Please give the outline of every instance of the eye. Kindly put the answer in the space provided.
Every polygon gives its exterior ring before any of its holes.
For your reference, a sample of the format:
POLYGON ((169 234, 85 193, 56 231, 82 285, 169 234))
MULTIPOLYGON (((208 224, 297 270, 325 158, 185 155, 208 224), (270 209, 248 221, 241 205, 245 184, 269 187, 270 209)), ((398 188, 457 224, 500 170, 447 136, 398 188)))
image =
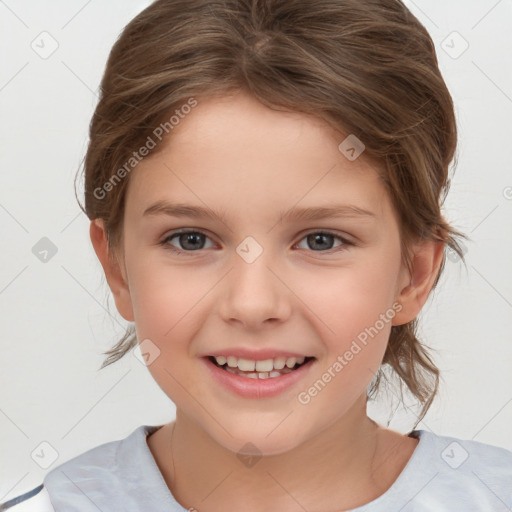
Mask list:
POLYGON ((209 239, 206 235, 200 231, 187 230, 189 231, 181 231, 173 233, 168 236, 159 243, 165 247, 165 248, 177 253, 192 252, 205 248, 204 239, 209 239), (171 242, 175 238, 181 247, 174 246, 171 242))
MULTIPOLYGON (((166 249, 178 254, 198 251, 205 248, 205 241, 210 239, 205 233, 195 230, 182 230, 170 234, 159 243, 166 249), (178 247, 171 242, 177 240, 178 247)), ((325 231, 319 231, 306 234, 296 246, 300 246, 302 240, 306 241, 307 247, 298 247, 313 250, 313 252, 327 252, 335 249, 342 250, 347 246, 354 244, 339 235, 325 231), (332 246, 336 239, 340 242, 336 247, 332 246)))
MULTIPOLYGON (((354 245, 344 238, 336 234, 324 231, 319 231, 307 234, 302 240, 306 240, 308 247, 304 247, 307 249, 311 249, 315 252, 325 252, 333 249, 333 245, 334 239, 338 239, 341 243, 337 247, 342 249, 348 245, 354 245)), ((304 248, 303 246, 298 248, 304 248)), ((296 245, 300 245, 300 243, 296 245)))

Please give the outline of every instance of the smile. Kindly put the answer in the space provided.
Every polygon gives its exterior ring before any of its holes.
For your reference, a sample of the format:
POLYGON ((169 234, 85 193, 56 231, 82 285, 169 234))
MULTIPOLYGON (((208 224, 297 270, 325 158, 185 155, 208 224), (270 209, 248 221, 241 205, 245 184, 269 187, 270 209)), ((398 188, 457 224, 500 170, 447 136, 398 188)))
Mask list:
POLYGON ((209 360, 217 366, 228 372, 242 377, 256 379, 263 379, 276 378, 292 372, 296 370, 314 358, 312 357, 277 357, 272 359, 258 360, 253 360, 231 356, 210 356, 209 360))

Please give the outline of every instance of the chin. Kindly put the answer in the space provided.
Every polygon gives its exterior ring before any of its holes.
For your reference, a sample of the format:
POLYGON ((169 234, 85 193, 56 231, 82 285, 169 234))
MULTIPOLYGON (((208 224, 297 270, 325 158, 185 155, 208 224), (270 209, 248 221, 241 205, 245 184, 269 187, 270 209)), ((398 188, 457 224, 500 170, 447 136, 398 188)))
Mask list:
POLYGON ((230 426, 226 425, 226 428, 231 435, 227 434, 223 429, 217 430, 212 437, 218 444, 231 451, 241 457, 256 456, 256 457, 278 455, 287 452, 296 448, 306 440, 303 429, 295 429, 291 430, 285 426, 286 420, 283 423, 283 416, 278 421, 254 423, 248 428, 240 422, 235 425, 230 426))

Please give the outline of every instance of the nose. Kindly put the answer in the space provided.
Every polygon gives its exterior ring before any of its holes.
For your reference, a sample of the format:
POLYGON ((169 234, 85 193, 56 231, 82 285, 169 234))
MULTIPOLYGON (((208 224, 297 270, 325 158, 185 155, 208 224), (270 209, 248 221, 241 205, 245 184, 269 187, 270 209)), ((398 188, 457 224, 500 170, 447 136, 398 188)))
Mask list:
POLYGON ((291 299, 292 293, 286 284, 286 280, 280 273, 276 256, 264 249, 254 261, 237 253, 233 255, 231 271, 227 274, 220 291, 221 295, 218 304, 220 314, 224 321, 233 324, 238 324, 248 329, 257 330, 268 324, 282 323, 291 315, 291 299))

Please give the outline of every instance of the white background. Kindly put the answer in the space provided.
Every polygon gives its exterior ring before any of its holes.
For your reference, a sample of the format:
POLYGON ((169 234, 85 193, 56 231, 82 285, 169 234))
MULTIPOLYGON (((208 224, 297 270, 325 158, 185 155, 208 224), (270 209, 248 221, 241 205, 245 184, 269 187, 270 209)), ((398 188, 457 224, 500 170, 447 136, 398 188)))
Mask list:
MULTIPOLYGON (((125 437, 141 424, 159 425, 173 420, 175 408, 140 362, 131 355, 99 372, 103 354, 123 334, 125 323, 117 312, 88 236, 89 221, 77 206, 72 185, 86 148, 88 124, 96 102, 96 93, 108 53, 122 27, 149 2, 139 1, 24 1, 0 1, 0 76, 1 160, 0 219, 2 230, 2 250, 0 254, 0 310, 2 314, 0 385, 0 503, 38 485, 48 470, 98 444, 125 437), (44 264, 32 252, 32 248, 42 237, 49 237, 59 251, 44 264), (44 60, 31 47, 32 41, 40 45, 43 30, 59 43, 55 52, 44 60), (50 457, 55 449, 58 458, 47 470, 37 465, 37 453, 50 457)), ((457 169, 445 210, 450 221, 472 238, 467 245, 467 271, 460 262, 447 262, 445 277, 423 313, 422 335, 436 351, 435 359, 443 374, 441 392, 426 418, 418 427, 442 434, 494 444, 512 449, 512 262, 512 128, 512 2, 508 0, 415 0, 406 3, 429 31, 436 44, 441 69, 455 101, 460 135, 457 169), (457 58, 452 58, 463 49, 463 37, 470 47, 457 58)), ((405 433, 414 421, 414 416, 403 413, 390 426, 405 433)), ((379 422, 386 403, 371 408, 379 422)))

